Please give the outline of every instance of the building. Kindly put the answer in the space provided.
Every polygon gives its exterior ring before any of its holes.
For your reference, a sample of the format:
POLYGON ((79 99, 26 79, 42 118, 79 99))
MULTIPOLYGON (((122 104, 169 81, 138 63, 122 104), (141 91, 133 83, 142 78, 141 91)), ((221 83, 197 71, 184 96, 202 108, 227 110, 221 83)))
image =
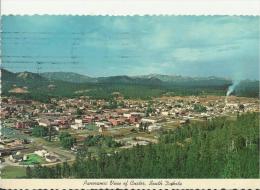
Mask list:
POLYGON ((35 154, 41 157, 44 157, 49 154, 48 153, 46 150, 37 150, 39 151, 34 151, 35 154))
POLYGON ((47 127, 51 126, 51 122, 47 119, 40 119, 38 122, 39 126, 47 127))
POLYGON ((83 124, 82 119, 75 119, 75 124, 82 124, 82 122, 83 124))
POLYGON ((15 126, 16 129, 21 129, 26 128, 26 126, 24 122, 17 122, 15 126))
POLYGON ((95 122, 96 126, 99 127, 110 127, 106 124, 108 123, 102 122, 95 122))
POLYGON ((58 159, 56 156, 52 155, 47 155, 45 158, 46 161, 51 163, 52 162, 57 162, 58 160, 58 159))
POLYGON ((16 151, 16 153, 9 156, 9 160, 12 162, 14 162, 14 163, 23 161, 25 159, 26 161, 27 157, 22 154, 20 154, 22 153, 18 151, 17 153, 16 151))
POLYGON ((96 126, 99 127, 99 132, 102 132, 108 130, 109 126, 110 127, 108 123, 104 122, 95 122, 96 126))
POLYGON ((76 130, 83 129, 85 128, 83 124, 81 123, 82 124, 78 123, 74 123, 76 124, 73 124, 72 123, 71 128, 76 130))
POLYGON ((82 121, 84 123, 92 123, 95 119, 95 117, 93 116, 85 116, 82 121))
POLYGON ((142 123, 149 123, 153 124, 157 122, 155 119, 151 119, 143 118, 141 120, 142 123))
POLYGON ((118 119, 114 119, 112 118, 107 120, 113 125, 111 126, 117 126, 122 124, 123 123, 122 120, 118 119))
POLYGON ((165 111, 161 112, 161 115, 164 116, 168 116, 169 114, 169 112, 168 111, 165 111))
POLYGON ((128 118, 132 117, 130 116, 132 115, 128 113, 124 113, 123 116, 123 117, 128 118))
POLYGON ((128 119, 129 123, 133 123, 132 124, 136 123, 140 121, 140 117, 136 116, 130 116, 128 119))

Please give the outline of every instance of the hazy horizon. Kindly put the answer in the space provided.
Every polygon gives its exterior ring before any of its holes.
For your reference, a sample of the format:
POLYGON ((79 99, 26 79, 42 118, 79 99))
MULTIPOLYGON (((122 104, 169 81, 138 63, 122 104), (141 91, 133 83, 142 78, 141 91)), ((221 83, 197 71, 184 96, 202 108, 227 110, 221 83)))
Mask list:
POLYGON ((236 80, 242 80, 246 79, 259 80, 259 26, 259 17, 246 16, 241 17, 223 16, 135 16, 131 17, 109 16, 2 16, 2 67, 13 72, 27 71, 36 73, 51 72, 72 72, 91 77, 119 76, 123 75, 132 76, 155 74, 190 77, 218 77, 236 80))
MULTIPOLYGON (((77 74, 88 77, 93 78, 111 77, 125 76, 130 77, 139 77, 153 75, 158 75, 174 77, 194 78, 216 78, 228 80, 234 81, 236 81, 231 78, 229 77, 212 76, 198 76, 192 75, 194 76, 180 75, 168 74, 152 73, 136 75, 115 75, 97 76, 93 76, 79 73, 71 71, 52 71, 42 72, 36 73, 38 72, 24 70, 22 71, 13 71, 9 69, 1 68, 10 72, 15 73, 19 73, 28 72, 36 74, 53 73, 70 73, 77 74)), ((237 80, 238 82, 241 81, 245 80, 256 81, 260 81, 259 79, 257 79, 243 78, 245 79, 237 80)))

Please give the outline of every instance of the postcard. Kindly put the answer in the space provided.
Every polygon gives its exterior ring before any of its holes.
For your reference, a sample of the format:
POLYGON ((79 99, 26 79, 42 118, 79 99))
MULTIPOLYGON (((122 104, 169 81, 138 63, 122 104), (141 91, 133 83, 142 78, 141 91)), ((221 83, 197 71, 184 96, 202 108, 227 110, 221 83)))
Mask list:
MULTIPOLYGON (((19 8, 10 8, 10 4, 6 3, 6 12, 1 17, 1 153, 1 188, 6 189, 166 189, 187 189, 256 188, 260 186, 259 173, 259 60, 260 28, 259 16, 252 14, 212 15, 166 14, 151 14, 145 15, 128 13, 124 8, 125 14, 98 14, 91 12, 82 15, 66 14, 31 14, 21 13, 19 8), (19 14, 12 14, 16 9, 19 14)), ((80 5, 81 0, 77 6, 79 10, 84 10, 80 5)), ((33 3, 40 7, 42 3, 33 3)), ((72 5, 71 10, 77 10, 72 5)))

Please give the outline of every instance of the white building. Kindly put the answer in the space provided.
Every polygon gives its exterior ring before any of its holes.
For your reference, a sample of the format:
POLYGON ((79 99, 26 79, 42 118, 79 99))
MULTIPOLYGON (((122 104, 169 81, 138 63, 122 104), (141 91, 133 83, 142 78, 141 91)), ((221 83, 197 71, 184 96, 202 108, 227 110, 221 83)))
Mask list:
POLYGON ((39 126, 47 127, 51 125, 51 122, 49 120, 45 119, 41 120, 38 121, 39 126))
POLYGON ((142 117, 141 122, 146 123, 152 123, 153 124, 157 122, 156 120, 152 119, 143 118, 142 117))
POLYGON ((169 114, 169 112, 168 111, 165 111, 161 112, 161 115, 164 116, 168 116, 169 114))
POLYGON ((72 123, 71 128, 76 130, 83 129, 84 129, 84 125, 81 123, 74 123, 76 124, 73 124, 72 123))
POLYGON ((44 157, 49 154, 48 153, 46 150, 37 150, 39 151, 34 151, 35 154, 41 157, 44 157))
POLYGON ((123 117, 128 118, 132 117, 131 116, 131 114, 125 113, 124 112, 123 117))
POLYGON ((82 124, 82 119, 75 119, 75 124, 82 124))

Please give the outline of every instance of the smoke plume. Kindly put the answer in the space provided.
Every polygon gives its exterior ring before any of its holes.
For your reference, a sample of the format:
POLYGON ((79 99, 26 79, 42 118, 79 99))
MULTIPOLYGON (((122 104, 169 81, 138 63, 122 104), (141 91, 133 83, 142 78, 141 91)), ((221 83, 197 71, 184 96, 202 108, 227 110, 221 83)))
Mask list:
POLYGON ((228 89, 226 95, 227 96, 229 96, 235 89, 239 83, 239 81, 234 81, 232 85, 228 87, 228 89))

